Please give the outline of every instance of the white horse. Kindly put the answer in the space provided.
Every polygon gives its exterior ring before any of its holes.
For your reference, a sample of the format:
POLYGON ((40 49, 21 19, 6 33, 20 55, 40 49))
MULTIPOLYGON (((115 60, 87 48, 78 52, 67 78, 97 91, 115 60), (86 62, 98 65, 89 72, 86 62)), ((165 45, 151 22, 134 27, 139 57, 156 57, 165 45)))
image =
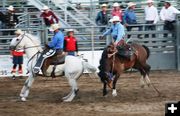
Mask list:
MULTIPOLYGON (((26 101, 29 94, 30 89, 33 83, 36 76, 33 71, 33 68, 35 65, 39 56, 39 54, 42 50, 41 45, 40 47, 40 42, 37 37, 27 33, 23 35, 21 39, 17 39, 17 41, 12 42, 10 46, 10 48, 18 49, 20 48, 24 48, 26 54, 28 59, 29 59, 27 66, 28 67, 29 75, 20 93, 20 96, 22 101, 26 101)), ((62 76, 64 72, 66 78, 67 78, 71 87, 71 91, 67 96, 63 97, 63 101, 65 101, 69 102, 73 100, 77 93, 78 89, 77 82, 76 82, 79 77, 80 77, 84 70, 87 70, 94 73, 96 72, 96 68, 88 63, 84 61, 80 58, 73 56, 66 56, 65 59, 65 63, 61 65, 57 65, 55 72, 55 75, 62 76)), ((46 74, 50 76, 50 75, 52 71, 52 66, 49 66, 48 70, 47 70, 46 74)))

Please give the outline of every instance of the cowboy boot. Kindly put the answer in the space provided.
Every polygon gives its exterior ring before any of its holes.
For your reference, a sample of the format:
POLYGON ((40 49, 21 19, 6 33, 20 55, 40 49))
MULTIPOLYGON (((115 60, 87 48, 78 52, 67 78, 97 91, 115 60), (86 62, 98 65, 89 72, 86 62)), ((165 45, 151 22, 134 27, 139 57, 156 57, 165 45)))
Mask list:
POLYGON ((23 73, 22 69, 19 69, 18 72, 19 75, 22 75, 23 73))
POLYGON ((16 69, 14 67, 11 72, 13 74, 17 73, 16 72, 16 69))

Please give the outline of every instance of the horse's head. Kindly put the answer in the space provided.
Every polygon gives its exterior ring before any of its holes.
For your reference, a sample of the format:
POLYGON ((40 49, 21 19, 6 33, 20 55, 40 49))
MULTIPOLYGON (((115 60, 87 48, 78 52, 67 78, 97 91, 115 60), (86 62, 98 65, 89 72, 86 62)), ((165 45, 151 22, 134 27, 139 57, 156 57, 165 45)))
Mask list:
POLYGON ((30 57, 32 55, 38 52, 38 51, 41 52, 42 50, 42 48, 41 48, 39 39, 37 37, 30 34, 23 34, 18 37, 16 38, 13 38, 12 42, 11 40, 10 49, 13 50, 17 50, 24 49, 26 53, 26 54, 30 54, 28 56, 30 57))
POLYGON ((26 43, 22 41, 25 41, 22 39, 24 39, 22 35, 22 38, 13 38, 10 44, 10 48, 9 46, 10 50, 14 50, 23 49, 25 44, 26 43))
POLYGON ((111 89, 112 87, 112 83, 111 76, 110 71, 111 73, 111 68, 112 64, 111 59, 108 58, 108 54, 110 54, 114 52, 114 46, 115 45, 111 44, 109 46, 105 48, 102 54, 100 62, 100 66, 97 68, 99 68, 99 72, 98 75, 103 83, 106 83, 111 89))

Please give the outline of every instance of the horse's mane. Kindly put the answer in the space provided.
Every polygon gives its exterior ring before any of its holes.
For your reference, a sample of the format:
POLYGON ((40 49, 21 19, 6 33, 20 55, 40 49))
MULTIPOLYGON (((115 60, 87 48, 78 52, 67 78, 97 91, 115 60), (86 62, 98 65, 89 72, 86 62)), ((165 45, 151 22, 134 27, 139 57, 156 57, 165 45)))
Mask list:
POLYGON ((99 73, 98 74, 101 79, 101 81, 103 76, 104 76, 106 69, 106 62, 108 51, 107 53, 107 48, 108 47, 104 48, 100 61, 100 64, 98 68, 99 69, 99 73))
POLYGON ((38 37, 34 35, 28 33, 24 34, 31 39, 35 45, 40 45, 41 43, 38 37))

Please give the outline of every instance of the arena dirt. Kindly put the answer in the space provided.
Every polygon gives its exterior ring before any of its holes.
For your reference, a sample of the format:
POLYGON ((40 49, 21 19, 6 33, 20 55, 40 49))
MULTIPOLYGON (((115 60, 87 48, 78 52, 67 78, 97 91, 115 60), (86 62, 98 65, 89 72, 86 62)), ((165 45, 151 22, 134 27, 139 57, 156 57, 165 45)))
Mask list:
POLYGON ((66 79, 63 77, 54 79, 38 77, 35 82, 31 89, 29 97, 27 102, 20 102, 19 98, 18 96, 26 78, 17 78, 15 81, 10 78, 0 78, 0 116, 164 116, 165 108, 165 102, 170 101, 180 100, 180 72, 172 71, 153 71, 150 75, 150 79, 159 90, 163 94, 159 97, 156 92, 150 87, 140 88, 139 83, 140 76, 139 73, 129 73, 123 74, 121 78, 118 81, 117 87, 118 95, 117 97, 112 97, 110 89, 107 97, 102 97, 102 84, 98 78, 91 78, 87 75, 83 75, 78 81, 80 91, 74 101, 70 103, 65 103, 61 101, 61 98, 67 94, 70 89, 66 79))

